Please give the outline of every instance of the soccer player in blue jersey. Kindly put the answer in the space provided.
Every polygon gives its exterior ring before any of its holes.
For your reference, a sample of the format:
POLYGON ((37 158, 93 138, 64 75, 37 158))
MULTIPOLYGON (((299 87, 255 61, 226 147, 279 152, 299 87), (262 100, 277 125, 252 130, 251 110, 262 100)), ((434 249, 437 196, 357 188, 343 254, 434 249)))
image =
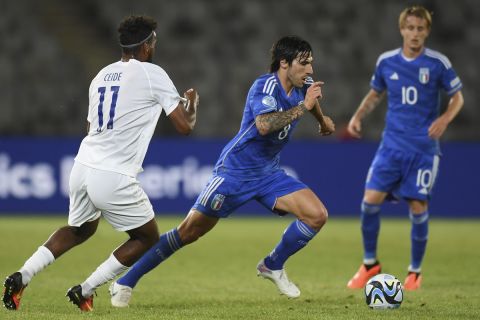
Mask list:
POLYGON ((319 231, 327 220, 327 210, 315 193, 300 181, 288 175, 279 166, 280 152, 288 142, 297 123, 302 116, 309 112, 318 120, 320 134, 327 135, 334 131, 334 125, 331 119, 323 115, 318 100, 322 97, 321 82, 313 82, 310 78, 313 72, 312 63, 312 49, 309 43, 297 36, 288 36, 280 39, 273 46, 271 51, 272 57, 270 72, 257 78, 248 92, 241 127, 238 133, 224 148, 215 166, 213 175, 183 222, 177 227, 161 235, 159 242, 150 249, 132 268, 128 273, 111 285, 112 305, 118 307, 127 307, 130 300, 133 289, 141 277, 159 264, 180 248, 195 241, 213 228, 221 218, 227 217, 236 209, 250 200, 256 200, 273 212, 282 215, 292 212, 297 218, 286 229, 280 241, 273 251, 257 264, 257 274, 274 282, 282 294, 292 298, 298 297, 301 291, 289 280, 283 267, 287 259, 306 245, 319 231))
POLYGON ((430 13, 422 6, 412 6, 402 11, 399 18, 399 26, 403 41, 403 47, 385 52, 378 58, 375 71, 370 83, 371 89, 364 98, 350 121, 348 128, 349 133, 356 137, 360 137, 362 119, 375 108, 386 94, 388 95, 388 108, 382 141, 368 172, 363 200, 361 207, 361 226, 364 250, 363 262, 358 271, 348 283, 348 288, 363 288, 369 278, 381 272, 381 267, 376 254, 377 241, 380 225, 380 209, 383 202, 391 196, 407 200, 409 207, 409 216, 412 223, 411 234, 411 259, 404 288, 408 290, 417 290, 422 282, 421 267, 428 237, 428 221, 429 217, 428 204, 439 166, 439 139, 463 106, 462 84, 445 55, 425 47, 425 41, 431 30, 432 19, 430 13), (439 116, 440 90, 444 90, 450 97, 446 111, 439 116))

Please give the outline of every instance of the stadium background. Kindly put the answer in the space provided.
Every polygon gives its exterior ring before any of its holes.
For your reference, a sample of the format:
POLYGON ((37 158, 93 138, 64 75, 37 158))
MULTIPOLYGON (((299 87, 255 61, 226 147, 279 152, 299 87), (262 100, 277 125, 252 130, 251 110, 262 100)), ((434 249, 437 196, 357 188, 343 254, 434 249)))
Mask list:
MULTIPOLYGON (((397 22, 399 12, 412 1, 272 1, 191 0, 169 1, 114 1, 8 0, 0 2, 0 32, 3 45, 0 54, 0 200, 0 213, 27 212, 66 213, 69 201, 62 191, 65 176, 62 165, 74 155, 84 134, 90 79, 104 66, 120 58, 116 28, 122 18, 131 13, 143 13, 153 16, 159 23, 157 52, 154 60, 167 71, 181 93, 189 87, 197 88, 201 96, 198 124, 190 138, 179 137, 166 118, 160 120, 145 163, 153 174, 143 179, 143 183, 150 183, 153 204, 157 213, 184 213, 193 202, 195 190, 201 187, 224 142, 238 131, 246 93, 253 79, 268 70, 269 50, 275 40, 284 34, 297 34, 310 41, 314 50, 315 79, 325 80, 323 107, 336 122, 337 132, 330 138, 318 138, 314 120, 305 116, 295 134, 295 140, 285 151, 284 162, 314 189, 326 203, 332 215, 357 215, 365 175, 383 127, 385 103, 367 118, 364 125, 365 135, 363 141, 351 141, 344 131, 350 117, 369 88, 369 82, 378 54, 401 45, 397 22), (178 172, 190 161, 196 178, 194 190, 173 193, 169 177, 179 182, 178 172)), ((480 118, 478 81, 480 46, 480 6, 473 0, 451 1, 416 1, 433 11, 433 29, 426 45, 447 55, 464 83, 465 106, 443 137, 444 155, 431 213, 443 216, 478 216, 475 200, 479 188, 480 136, 478 125, 480 118)), ((404 215, 405 206, 391 206, 385 211, 404 215)), ((262 211, 258 206, 243 208, 244 212, 253 213, 262 211)))

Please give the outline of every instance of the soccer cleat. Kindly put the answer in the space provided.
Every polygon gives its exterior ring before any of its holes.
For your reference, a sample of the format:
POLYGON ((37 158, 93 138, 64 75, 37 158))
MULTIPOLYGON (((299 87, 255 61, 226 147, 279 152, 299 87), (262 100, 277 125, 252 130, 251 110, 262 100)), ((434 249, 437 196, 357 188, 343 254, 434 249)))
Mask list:
POLYGON ((121 308, 130 306, 129 305, 130 299, 131 299, 132 291, 133 289, 127 286, 119 284, 115 281, 116 282, 112 282, 109 288, 109 292, 111 296, 111 302, 112 306, 121 308))
POLYGON ((368 269, 367 268, 364 264, 361 265, 359 269, 355 274, 349 281, 346 286, 351 289, 359 289, 364 288, 369 279, 374 276, 380 273, 381 271, 381 265, 378 263, 368 269))
POLYGON ((81 285, 77 285, 73 287, 72 287, 67 291, 66 295, 69 299, 70 302, 75 305, 82 311, 89 312, 89 311, 93 311, 93 295, 87 298, 83 297, 81 285))
POLYGON ((289 281, 285 269, 279 270, 270 270, 264 263, 263 259, 257 264, 257 276, 262 277, 271 281, 276 285, 281 294, 283 294, 290 298, 295 298, 299 297, 301 292, 295 284, 289 281))
POLYGON ((422 279, 422 275, 419 273, 413 272, 409 272, 404 282, 404 289, 410 291, 419 289, 421 285, 422 279))
POLYGON ((10 310, 18 310, 20 306, 20 302, 23 292, 27 285, 23 285, 22 278, 22 274, 19 272, 15 272, 6 278, 4 284, 3 299, 3 303, 6 308, 10 310))

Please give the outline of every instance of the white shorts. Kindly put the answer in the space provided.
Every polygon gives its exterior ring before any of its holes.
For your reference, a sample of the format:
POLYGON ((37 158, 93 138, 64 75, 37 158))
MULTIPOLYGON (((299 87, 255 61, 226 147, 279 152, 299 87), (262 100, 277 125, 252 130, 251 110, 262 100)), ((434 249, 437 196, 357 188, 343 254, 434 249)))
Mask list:
POLYGON ((78 227, 85 223, 98 219, 102 215, 117 231, 127 231, 141 226, 154 218, 154 212, 148 197, 140 186, 136 178, 113 172, 91 168, 77 162, 75 162, 71 172, 69 184, 70 192, 70 201, 68 225, 78 227))

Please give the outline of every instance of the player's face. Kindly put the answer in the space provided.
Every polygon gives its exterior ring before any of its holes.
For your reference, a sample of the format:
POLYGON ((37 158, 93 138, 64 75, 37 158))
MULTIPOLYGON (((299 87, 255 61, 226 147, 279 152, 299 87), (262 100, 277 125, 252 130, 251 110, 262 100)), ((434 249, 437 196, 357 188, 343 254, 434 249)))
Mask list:
POLYGON ((403 38, 403 44, 404 48, 416 52, 420 51, 423 49, 425 41, 429 34, 429 30, 427 26, 427 22, 425 19, 414 16, 407 16, 404 24, 400 31, 403 38))
POLYGON ((299 88, 303 87, 306 78, 311 76, 313 73, 313 68, 312 66, 313 58, 311 54, 307 56, 302 56, 300 53, 292 62, 292 63, 288 70, 287 74, 289 79, 293 86, 299 88))

